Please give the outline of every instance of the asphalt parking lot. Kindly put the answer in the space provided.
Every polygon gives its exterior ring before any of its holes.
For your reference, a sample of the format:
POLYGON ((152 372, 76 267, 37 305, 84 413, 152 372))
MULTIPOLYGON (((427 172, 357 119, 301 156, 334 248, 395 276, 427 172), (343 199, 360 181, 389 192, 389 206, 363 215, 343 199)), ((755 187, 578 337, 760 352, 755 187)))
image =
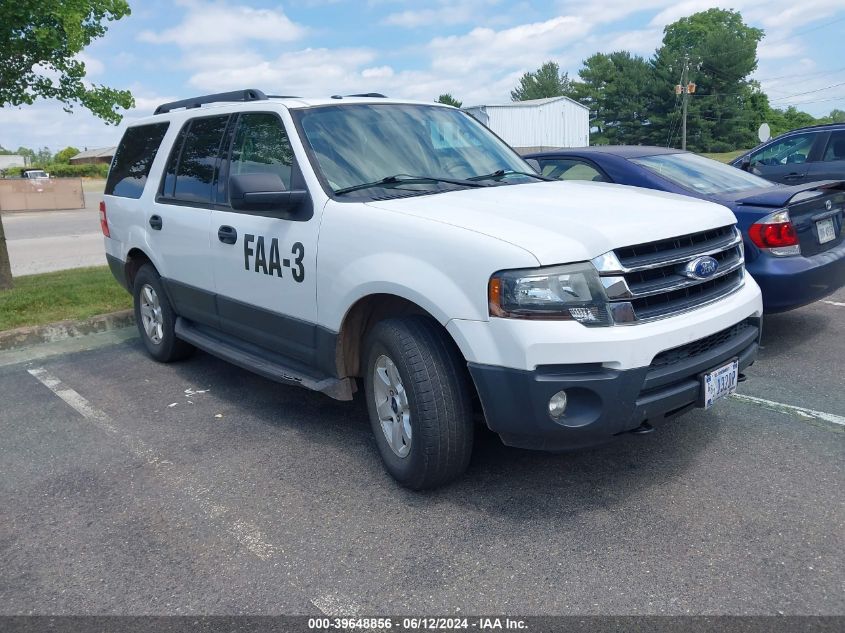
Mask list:
POLYGON ((420 495, 398 487, 382 469, 360 399, 351 405, 264 380, 202 353, 181 364, 159 366, 142 353, 138 339, 0 366, 0 614, 521 614, 845 614, 845 388, 845 291, 823 302, 766 320, 762 355, 736 397, 708 412, 696 411, 645 436, 627 436, 604 448, 563 455, 546 455, 502 447, 495 436, 479 430, 474 458, 466 478, 449 487, 420 495))

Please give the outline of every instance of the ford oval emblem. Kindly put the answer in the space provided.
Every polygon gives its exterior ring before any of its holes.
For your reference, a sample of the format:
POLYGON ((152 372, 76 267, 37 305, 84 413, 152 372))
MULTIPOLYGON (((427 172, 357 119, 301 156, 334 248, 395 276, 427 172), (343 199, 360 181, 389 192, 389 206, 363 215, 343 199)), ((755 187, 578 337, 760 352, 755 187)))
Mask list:
POLYGON ((828 211, 832 209, 832 202, 831 200, 827 200, 825 203, 825 207, 828 211))
POLYGON ((704 280, 710 278, 717 272, 719 264, 717 260, 709 256, 701 256, 687 263, 683 271, 684 275, 690 278, 698 280, 704 280))

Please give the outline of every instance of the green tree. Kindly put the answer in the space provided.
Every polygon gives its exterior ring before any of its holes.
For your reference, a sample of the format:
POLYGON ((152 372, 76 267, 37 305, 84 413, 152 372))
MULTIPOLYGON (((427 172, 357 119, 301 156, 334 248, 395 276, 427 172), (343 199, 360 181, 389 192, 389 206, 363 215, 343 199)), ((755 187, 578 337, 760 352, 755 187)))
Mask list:
POLYGON ((828 115, 819 119, 819 123, 845 123, 845 110, 837 109, 833 109, 828 115))
POLYGON ((45 165, 51 162, 53 155, 51 151, 48 147, 44 146, 35 152, 33 158, 33 162, 40 165, 45 165))
POLYGON ((586 59, 579 73, 580 81, 574 83, 574 98, 590 108, 592 133, 591 143, 596 144, 640 144, 647 138, 652 92, 652 70, 647 60, 624 51, 609 54, 597 53, 586 59))
MULTIPOLYGON (((132 108, 134 101, 129 91, 88 84, 84 81, 86 69, 78 54, 89 44, 106 33, 106 23, 129 15, 130 9, 126 0, 4 0, 0 5, 0 107, 32 104, 38 98, 56 99, 63 104, 66 111, 71 111, 75 104, 81 105, 108 123, 118 124, 122 117, 117 108, 132 108)), ((0 221, 0 290, 13 286, 3 227, 0 221)))
POLYGON ((573 86, 566 72, 561 73, 559 66, 556 62, 548 61, 535 71, 526 73, 520 78, 519 83, 511 92, 512 101, 520 101, 561 96, 571 96, 573 92, 573 86))
POLYGON ((85 64, 78 59, 78 54, 95 39, 104 35, 107 29, 106 22, 120 19, 131 12, 126 0, 14 0, 0 4, 0 106, 32 104, 37 98, 53 98, 63 103, 66 111, 70 111, 74 104, 79 104, 109 123, 118 124, 122 117, 115 108, 132 108, 134 101, 129 91, 113 89, 102 85, 89 85, 85 83, 85 64))
POLYGON ((32 149, 21 146, 15 152, 15 154, 23 156, 31 161, 35 158, 35 153, 32 149))
POLYGON ((648 141, 660 145, 679 144, 681 121, 681 98, 674 92, 674 86, 681 83, 684 65, 688 67, 688 79, 696 84, 696 92, 690 95, 688 109, 688 147, 696 151, 725 151, 753 144, 759 124, 765 120, 768 104, 757 83, 748 78, 757 66, 757 47, 763 36, 763 31, 745 24, 740 13, 732 10, 710 9, 679 20, 665 27, 663 41, 651 61, 653 69, 653 110, 648 141))
POLYGON ((462 102, 453 97, 450 93, 445 93, 440 95, 436 101, 438 103, 450 105, 454 107, 459 108, 462 106, 462 102))
POLYGON ((822 119, 818 119, 808 113, 799 110, 794 106, 789 106, 784 109, 774 108, 770 108, 765 119, 770 126, 772 136, 776 136, 794 129, 816 124, 822 122, 827 122, 822 119))
POLYGON ((79 153, 79 149, 69 146, 56 153, 52 160, 56 163, 66 164, 70 163, 70 159, 79 153))

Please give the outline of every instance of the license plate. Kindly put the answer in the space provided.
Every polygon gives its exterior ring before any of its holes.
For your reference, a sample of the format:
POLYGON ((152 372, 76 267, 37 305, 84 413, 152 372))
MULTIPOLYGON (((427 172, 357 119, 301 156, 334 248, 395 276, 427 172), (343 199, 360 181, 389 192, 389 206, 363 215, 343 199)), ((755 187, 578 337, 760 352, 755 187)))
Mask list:
POLYGON ((702 377, 704 408, 707 409, 711 408, 716 401, 736 391, 739 373, 738 368, 738 359, 731 360, 731 362, 712 371, 705 373, 702 377))
POLYGON ((828 242, 833 241, 836 237, 833 218, 829 218, 816 222, 816 225, 820 244, 824 244, 828 242))

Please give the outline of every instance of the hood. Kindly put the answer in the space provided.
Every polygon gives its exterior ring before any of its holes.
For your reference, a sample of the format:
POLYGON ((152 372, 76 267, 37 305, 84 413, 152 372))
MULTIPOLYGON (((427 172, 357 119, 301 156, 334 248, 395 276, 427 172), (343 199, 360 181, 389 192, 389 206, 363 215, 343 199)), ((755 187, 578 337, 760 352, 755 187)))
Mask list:
POLYGON ((829 192, 833 190, 840 190, 845 189, 845 181, 827 180, 788 186, 774 184, 770 187, 741 191, 732 193, 720 194, 719 198, 723 200, 751 206, 778 207, 786 206, 799 194, 810 191, 829 192))
POLYGON ((556 181, 467 189, 433 195, 368 202, 369 206, 452 225, 514 244, 532 253, 542 265, 589 260, 616 248, 670 238, 732 224, 736 221, 732 212, 723 206, 691 197, 621 185, 582 181, 556 181))

